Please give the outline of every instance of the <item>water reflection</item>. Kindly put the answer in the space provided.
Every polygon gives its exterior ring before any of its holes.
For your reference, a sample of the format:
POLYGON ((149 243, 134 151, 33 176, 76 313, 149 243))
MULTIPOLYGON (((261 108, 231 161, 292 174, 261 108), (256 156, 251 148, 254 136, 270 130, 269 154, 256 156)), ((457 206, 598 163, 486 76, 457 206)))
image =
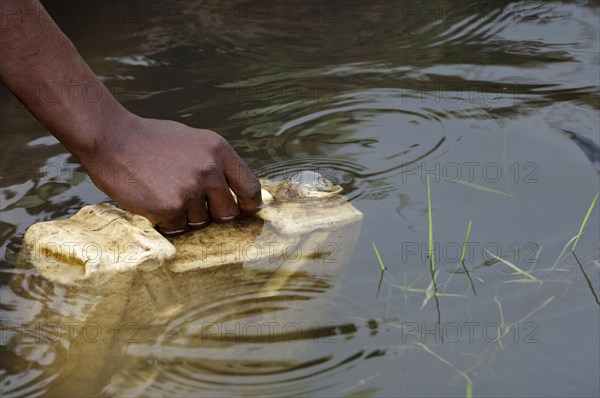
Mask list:
POLYGON ((328 305, 333 299, 331 278, 303 271, 286 274, 230 266, 212 270, 174 274, 161 269, 152 272, 121 275, 112 279, 109 284, 97 289, 59 286, 29 272, 16 276, 2 291, 3 309, 20 316, 3 325, 4 348, 12 366, 5 368, 4 392, 20 395, 28 391, 45 391, 46 395, 75 396, 98 394, 102 390, 120 395, 125 392, 145 396, 154 390, 168 388, 181 371, 195 376, 187 380, 189 394, 200 391, 209 392, 221 385, 263 386, 278 375, 272 382, 278 384, 310 378, 362 357, 360 350, 347 359, 334 355, 339 342, 356 332, 359 327, 353 323, 337 324, 327 321, 328 305))

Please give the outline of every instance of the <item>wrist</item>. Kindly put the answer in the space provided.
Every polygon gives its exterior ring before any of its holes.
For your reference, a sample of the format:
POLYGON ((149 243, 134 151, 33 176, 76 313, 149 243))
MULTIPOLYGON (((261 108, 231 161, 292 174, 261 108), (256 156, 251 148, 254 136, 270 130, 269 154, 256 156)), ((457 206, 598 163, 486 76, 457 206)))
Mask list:
POLYGON ((109 196, 112 197, 110 185, 125 181, 133 182, 138 167, 132 161, 139 146, 135 144, 136 138, 142 130, 141 125, 143 119, 128 111, 119 104, 120 108, 115 109, 107 108, 100 114, 96 115, 90 122, 92 126, 87 131, 79 133, 77 143, 72 143, 68 148, 83 166, 94 183, 109 196))
POLYGON ((139 118, 127 110, 111 96, 105 100, 101 100, 94 106, 88 106, 85 112, 74 110, 72 119, 64 132, 56 132, 55 134, 66 147, 81 160, 86 157, 96 157, 108 151, 114 150, 130 131, 139 118))

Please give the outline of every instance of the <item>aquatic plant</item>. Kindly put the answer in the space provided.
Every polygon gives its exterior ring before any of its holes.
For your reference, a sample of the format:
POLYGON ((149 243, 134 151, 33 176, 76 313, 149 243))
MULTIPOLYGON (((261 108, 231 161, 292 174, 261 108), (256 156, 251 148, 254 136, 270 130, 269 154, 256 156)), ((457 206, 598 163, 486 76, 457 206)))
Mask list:
POLYGON ((477 295, 472 278, 464 262, 464 258, 468 242, 470 235, 472 220, 471 221, 470 219, 468 224, 465 238, 462 251, 461 253, 460 262, 469 280, 472 289, 474 294, 477 295))
POLYGON ((428 254, 430 261, 430 267, 432 274, 435 270, 435 260, 434 249, 432 220, 431 197, 430 182, 429 175, 426 176, 427 186, 428 213, 428 254))
POLYGON ((373 248, 380 265, 382 271, 385 271, 386 269, 386 268, 380 255, 376 245, 374 241, 372 241, 373 248))
POLYGON ((589 217, 592 211, 600 193, 600 192, 595 195, 595 196, 590 205, 584 219, 582 223, 578 234, 576 238, 572 248, 571 251, 573 253, 584 230, 589 217))

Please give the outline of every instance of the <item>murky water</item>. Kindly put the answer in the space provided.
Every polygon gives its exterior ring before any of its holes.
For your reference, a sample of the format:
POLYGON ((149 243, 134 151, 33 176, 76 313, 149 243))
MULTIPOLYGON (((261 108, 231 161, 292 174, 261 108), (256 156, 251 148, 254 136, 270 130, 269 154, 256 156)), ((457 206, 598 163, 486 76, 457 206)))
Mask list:
POLYGON ((259 293, 270 272, 243 267, 187 275, 183 281, 149 274, 130 293, 79 291, 45 281, 31 269, 14 267, 23 233, 34 222, 70 216, 85 204, 107 200, 70 155, 4 88, 1 101, 2 172, 1 177, 2 301, 1 390, 3 396, 49 395, 152 396, 462 396, 472 387, 474 396, 599 396, 599 205, 595 206, 574 255, 562 248, 576 233, 598 188, 600 7, 598 1, 526 2, 497 1, 487 2, 295 2, 284 5, 234 2, 46 2, 50 11, 108 87, 129 109, 143 116, 178 120, 193 126, 213 129, 225 135, 261 178, 281 178, 303 169, 315 170, 341 186, 365 217, 354 253, 333 276, 307 270, 290 275, 271 296, 259 293), (435 258, 434 285, 428 257, 427 173, 430 177, 435 258), (465 258, 466 273, 459 261, 469 220, 473 221, 465 258), (375 242, 387 269, 383 275, 371 241, 375 242))

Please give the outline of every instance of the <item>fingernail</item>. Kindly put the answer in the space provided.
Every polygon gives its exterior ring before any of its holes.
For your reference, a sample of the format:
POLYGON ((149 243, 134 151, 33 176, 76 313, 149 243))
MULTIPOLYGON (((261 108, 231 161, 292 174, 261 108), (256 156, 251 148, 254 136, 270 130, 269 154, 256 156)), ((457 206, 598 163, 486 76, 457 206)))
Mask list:
POLYGON ((209 221, 202 221, 200 222, 188 222, 188 227, 189 225, 191 229, 196 230, 201 229, 209 225, 209 221))
POLYGON ((158 231, 165 236, 170 237, 174 237, 182 234, 186 232, 187 230, 186 228, 175 230, 169 231, 165 231, 159 228, 158 227, 158 231))
POLYGON ((240 217, 252 217, 256 215, 256 213, 266 207, 262 204, 253 209, 253 210, 248 211, 240 210, 240 217))
POLYGON ((235 216, 224 216, 226 217, 222 217, 217 221, 219 222, 226 223, 231 221, 235 219, 237 217, 235 216))

